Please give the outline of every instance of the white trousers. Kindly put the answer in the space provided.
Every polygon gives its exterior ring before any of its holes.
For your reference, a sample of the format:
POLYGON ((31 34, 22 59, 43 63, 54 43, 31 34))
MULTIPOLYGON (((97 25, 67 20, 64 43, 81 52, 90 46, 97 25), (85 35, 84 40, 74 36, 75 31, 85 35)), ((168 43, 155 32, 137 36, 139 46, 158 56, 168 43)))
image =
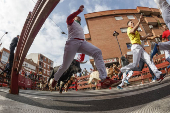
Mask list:
POLYGON ((126 72, 123 73, 123 78, 121 84, 118 86, 122 87, 124 84, 125 80, 129 80, 132 75, 133 75, 133 71, 132 70, 130 71, 129 72, 127 77, 126 72))
POLYGON ((168 42, 160 42, 158 43, 160 51, 161 50, 170 50, 170 41, 166 41, 168 42))
POLYGON ((158 71, 158 70, 154 64, 150 59, 150 57, 148 53, 143 49, 141 45, 137 44, 133 44, 131 48, 131 50, 133 53, 133 63, 130 63, 130 64, 126 66, 121 68, 120 71, 124 73, 125 72, 131 70, 136 67, 138 66, 140 59, 141 58, 147 63, 157 78, 160 78, 160 74, 163 72, 158 71))
POLYGON ((107 76, 105 65, 103 59, 101 50, 90 43, 89 42, 75 39, 71 39, 71 40, 66 41, 64 52, 63 60, 63 64, 61 65, 59 69, 54 75, 55 82, 56 80, 57 82, 62 75, 69 67, 73 60, 77 52, 78 53, 83 53, 87 55, 92 56, 94 59, 94 61, 98 70, 100 79, 102 80, 106 78, 107 76))
MULTIPOLYGON (((170 31, 170 6, 166 0, 155 0, 155 1, 162 12, 162 16, 165 22, 169 29, 170 31)), ((170 50, 170 41, 166 42, 162 42, 158 43, 160 51, 161 50, 170 50)))

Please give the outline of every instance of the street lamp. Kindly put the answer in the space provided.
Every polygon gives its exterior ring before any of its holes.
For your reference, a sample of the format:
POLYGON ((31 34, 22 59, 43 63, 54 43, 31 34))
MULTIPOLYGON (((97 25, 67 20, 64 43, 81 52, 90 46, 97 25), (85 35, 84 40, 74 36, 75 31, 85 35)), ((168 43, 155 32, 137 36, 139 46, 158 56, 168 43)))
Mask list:
POLYGON ((4 32, 6 33, 1 37, 0 42, 1 40, 5 34, 8 34, 8 32, 4 32))
POLYGON ((119 47, 121 54, 122 56, 122 52, 118 41, 117 36, 120 34, 118 32, 114 31, 113 36, 116 37, 119 47))

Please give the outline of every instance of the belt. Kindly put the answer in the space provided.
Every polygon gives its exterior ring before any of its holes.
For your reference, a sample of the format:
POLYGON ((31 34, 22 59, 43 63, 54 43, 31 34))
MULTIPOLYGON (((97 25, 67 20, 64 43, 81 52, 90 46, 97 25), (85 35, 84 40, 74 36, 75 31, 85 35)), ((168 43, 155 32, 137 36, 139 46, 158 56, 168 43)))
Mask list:
POLYGON ((145 50, 141 44, 137 43, 134 43, 131 45, 135 44, 139 45, 145 50))
POLYGON ((84 42, 84 39, 77 38, 73 38, 79 40, 83 40, 84 42))

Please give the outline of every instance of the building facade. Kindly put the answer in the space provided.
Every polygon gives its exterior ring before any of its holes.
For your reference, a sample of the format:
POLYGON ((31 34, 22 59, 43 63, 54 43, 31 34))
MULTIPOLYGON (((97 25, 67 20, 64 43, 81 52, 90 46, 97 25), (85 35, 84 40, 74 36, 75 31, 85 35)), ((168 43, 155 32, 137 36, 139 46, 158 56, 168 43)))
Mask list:
MULTIPOLYGON (((159 35, 163 33, 163 28, 162 30, 160 24, 165 24, 163 19, 158 9, 145 7, 138 7, 135 9, 131 9, 111 10, 107 11, 97 12, 86 14, 84 15, 86 20, 87 25, 89 32, 89 34, 85 34, 85 36, 86 40, 101 49, 103 57, 105 64, 110 63, 116 63, 118 62, 118 58, 122 56, 118 45, 119 42, 121 50, 123 55, 126 54, 131 54, 131 44, 128 36, 127 35, 127 23, 130 19, 131 20, 136 24, 137 23, 139 18, 142 12, 144 16, 144 22, 143 20, 138 29, 138 30, 141 35, 141 36, 145 36, 146 34, 151 33, 154 35, 159 35), (119 34, 116 39, 113 35, 114 30, 115 32, 116 30, 119 34)), ((145 50, 149 53, 151 50, 151 43, 152 42, 149 41, 145 42, 145 50)), ((94 67, 94 61, 90 56, 90 61, 94 67)), ((156 39, 152 41, 155 41, 159 39, 156 39)))
POLYGON ((48 79, 48 77, 49 77, 51 72, 51 68, 53 68, 53 61, 48 58, 45 56, 41 54, 37 53, 32 53, 26 56, 27 59, 32 59, 36 64, 37 62, 38 68, 38 72, 42 74, 44 78, 48 79))
MULTIPOLYGON (((38 65, 35 63, 34 63, 32 59, 26 59, 25 57, 24 62, 22 66, 22 70, 26 70, 24 71, 29 72, 31 71, 35 73, 39 72, 38 71, 38 65)), ((2 64, 6 64, 7 63, 9 59, 10 51, 8 49, 4 48, 0 51, 0 58, 1 64, 0 62, 1 66, 2 64)))
POLYGON ((8 62, 10 51, 8 49, 4 48, 0 51, 0 59, 2 64, 6 64, 8 62))

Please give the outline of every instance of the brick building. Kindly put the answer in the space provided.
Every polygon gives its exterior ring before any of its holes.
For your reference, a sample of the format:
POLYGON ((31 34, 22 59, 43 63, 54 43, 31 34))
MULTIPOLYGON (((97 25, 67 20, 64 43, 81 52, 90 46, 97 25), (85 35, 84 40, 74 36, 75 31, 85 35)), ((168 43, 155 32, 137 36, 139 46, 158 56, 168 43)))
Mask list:
MULTIPOLYGON (((106 65, 110 63, 118 63, 118 58, 122 56, 121 55, 117 41, 115 37, 113 37, 113 32, 116 31, 119 33, 118 40, 123 54, 130 54, 131 49, 130 51, 131 46, 130 41, 127 35, 127 23, 130 19, 131 20, 136 24, 142 12, 144 16, 144 21, 141 23, 139 28, 138 29, 139 33, 143 36, 147 34, 148 33, 153 33, 153 35, 159 35, 163 33, 163 29, 159 28, 161 24, 165 24, 158 9, 145 7, 138 7, 135 9, 129 9, 111 10, 107 11, 97 12, 86 14, 84 15, 86 20, 87 25, 89 32, 89 34, 85 34, 85 36, 86 40, 96 46, 102 50, 103 58, 106 65)), ((145 44, 145 50, 149 53, 151 49, 151 44, 148 40, 145 44)), ((94 66, 94 60, 90 57, 90 61, 93 66, 94 66)), ((155 41, 159 39, 154 40, 155 41)))
POLYGON ((53 66, 53 61, 48 58, 45 56, 41 54, 37 53, 32 53, 26 56, 27 59, 32 59, 34 62, 38 64, 38 72, 42 73, 43 77, 47 80, 50 74, 51 70, 51 69, 53 66))
MULTIPOLYGON (((31 60, 33 59, 27 59, 25 58, 23 63, 22 68, 23 69, 27 72, 33 71, 31 72, 37 73, 38 71, 38 65, 31 60)), ((0 51, 0 61, 1 61, 0 65, 5 64, 8 62, 9 58, 10 51, 8 49, 4 48, 0 51)))

